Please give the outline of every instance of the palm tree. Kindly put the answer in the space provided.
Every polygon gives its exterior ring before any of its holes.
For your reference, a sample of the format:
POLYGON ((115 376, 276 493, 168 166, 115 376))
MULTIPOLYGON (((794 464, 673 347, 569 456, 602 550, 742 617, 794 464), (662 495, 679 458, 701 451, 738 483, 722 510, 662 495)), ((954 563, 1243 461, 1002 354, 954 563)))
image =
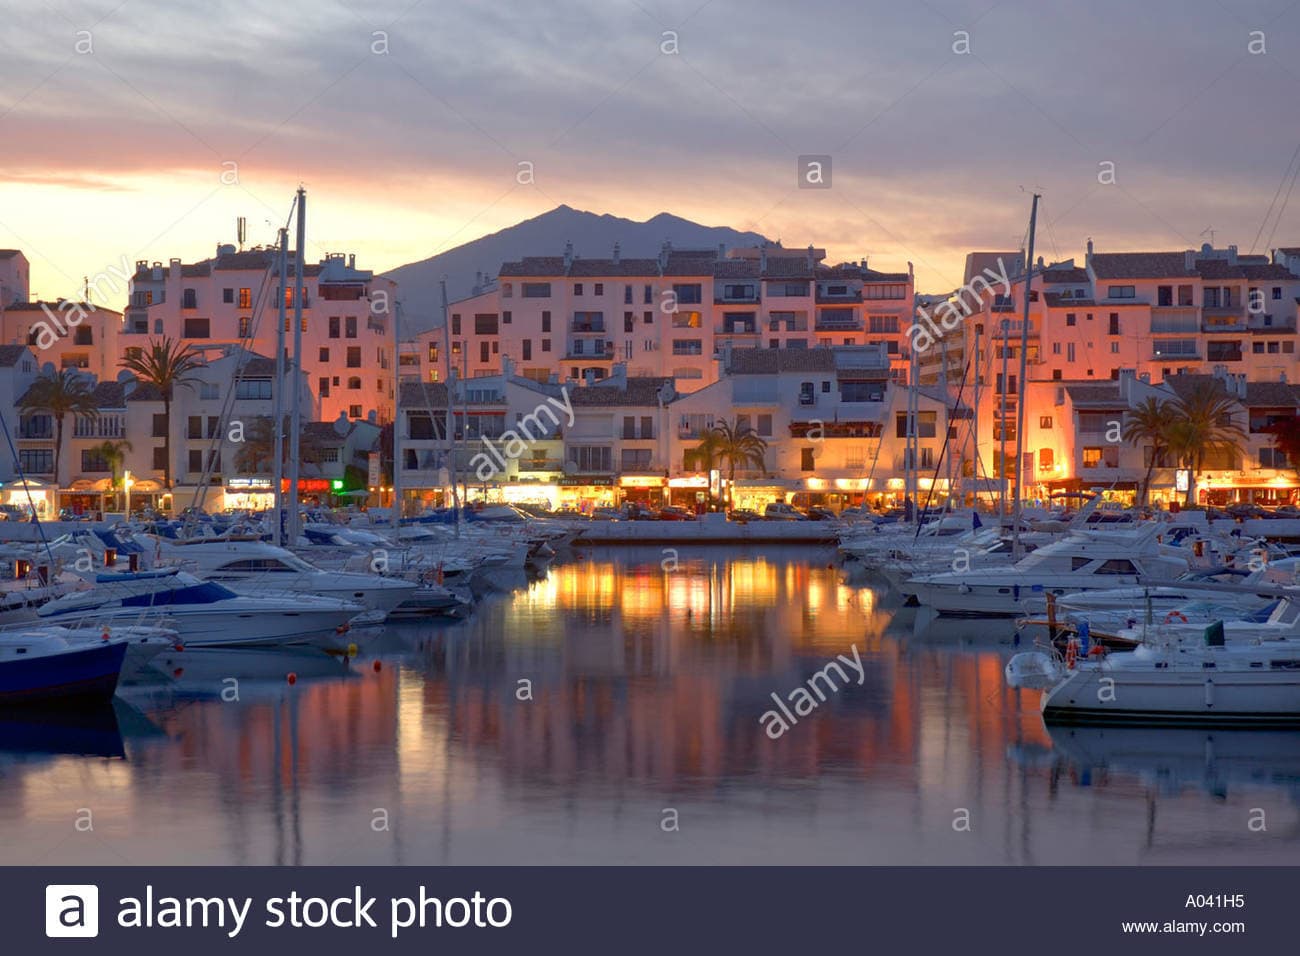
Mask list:
POLYGON ((734 483, 737 466, 752 466, 766 474, 765 459, 767 444, 747 423, 729 422, 724 419, 712 428, 713 441, 710 446, 718 462, 726 462, 728 467, 728 504, 734 504, 734 483))
POLYGON ((1273 435, 1273 447, 1284 454, 1289 465, 1300 476, 1300 416, 1287 416, 1279 419, 1269 426, 1265 430, 1273 435))
POLYGON ((131 442, 124 439, 119 440, 106 440, 95 449, 108 464, 110 469, 110 484, 114 491, 115 505, 119 478, 119 471, 125 460, 126 452, 133 450, 131 442))
MULTIPOLYGON (((683 465, 688 470, 702 471, 707 473, 712 471, 721 458, 721 441, 717 430, 712 426, 700 435, 700 442, 695 448, 687 450, 684 455, 683 465)), ((710 511, 714 509, 716 504, 713 494, 713 486, 711 481, 708 486, 708 498, 710 511)))
POLYGON ((1122 434, 1123 441, 1140 446, 1150 445, 1150 453, 1146 471, 1140 487, 1140 504, 1147 505, 1153 473, 1169 450, 1169 441, 1177 416, 1172 402, 1160 402, 1156 397, 1148 397, 1144 402, 1128 412, 1122 434))
POLYGON ((52 370, 43 374, 35 380, 20 402, 20 409, 25 412, 48 412, 55 422, 54 473, 55 483, 59 483, 65 419, 68 414, 93 419, 98 417, 98 409, 93 393, 93 388, 88 381, 71 368, 56 372, 52 370))
MULTIPOLYGON (((274 454, 274 419, 270 416, 257 416, 249 422, 243 433, 243 439, 234 457, 234 466, 242 472, 261 475, 273 472, 274 454)), ((321 443, 314 434, 304 430, 300 433, 298 460, 303 463, 318 463, 322 456, 321 443)), ((290 440, 289 436, 291 417, 285 415, 282 421, 282 464, 288 464, 290 440)))
POLYGON ((1213 380, 1196 385, 1189 394, 1173 403, 1175 419, 1169 430, 1169 449, 1176 455, 1183 466, 1191 471, 1191 479, 1188 483, 1186 504, 1194 505, 1196 480, 1202 472, 1207 455, 1212 454, 1228 457, 1240 456, 1247 437, 1243 429, 1231 419, 1238 404, 1213 380))
POLYGON ((164 406, 164 486, 171 489, 170 426, 170 412, 175 388, 189 383, 192 373, 204 364, 200 355, 192 347, 165 336, 160 342, 150 339, 146 348, 137 353, 130 353, 121 361, 121 367, 133 373, 140 382, 153 385, 159 390, 164 406))

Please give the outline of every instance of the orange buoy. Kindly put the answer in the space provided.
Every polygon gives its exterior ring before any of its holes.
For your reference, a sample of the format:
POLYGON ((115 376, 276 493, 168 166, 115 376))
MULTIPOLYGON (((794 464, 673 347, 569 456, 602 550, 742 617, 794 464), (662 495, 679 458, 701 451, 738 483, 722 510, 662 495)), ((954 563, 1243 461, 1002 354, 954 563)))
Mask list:
POLYGON ((373 670, 377 673, 382 670, 382 663, 378 660, 373 661, 373 670))
POLYGON ((297 681, 297 677, 296 673, 290 672, 287 676, 287 682, 291 685, 295 685, 297 681))

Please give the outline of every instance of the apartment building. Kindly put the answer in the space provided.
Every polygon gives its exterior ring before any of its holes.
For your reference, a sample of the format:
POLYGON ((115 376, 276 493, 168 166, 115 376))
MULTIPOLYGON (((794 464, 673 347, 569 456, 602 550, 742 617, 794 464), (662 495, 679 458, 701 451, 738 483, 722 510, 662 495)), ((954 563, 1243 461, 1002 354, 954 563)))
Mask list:
POLYGON ((286 349, 292 347, 295 285, 301 290, 303 364, 322 420, 332 420, 342 414, 353 420, 374 417, 381 424, 392 420, 394 407, 393 322, 396 306, 396 283, 356 267, 354 255, 334 254, 306 265, 301 283, 281 282, 278 272, 278 250, 264 247, 241 252, 231 245, 220 245, 212 258, 190 265, 173 258, 168 264, 137 262, 119 343, 123 353, 145 347, 149 338, 170 337, 195 346, 236 345, 272 357, 276 352, 279 297, 284 296, 286 349))
POLYGON ((671 377, 682 392, 706 386, 717 379, 716 357, 726 349, 805 349, 879 343, 892 357, 896 375, 906 373, 905 331, 911 315, 914 290, 913 273, 888 273, 868 269, 866 262, 825 266, 825 250, 795 251, 776 246, 748 249, 675 250, 666 243, 656 259, 622 258, 617 245, 610 258, 582 259, 568 245, 563 256, 536 256, 502 264, 496 282, 449 307, 450 330, 440 328, 424 333, 404 352, 403 373, 440 381, 452 367, 463 378, 496 375, 502 356, 512 360, 522 376, 541 382, 599 380, 611 374, 614 364, 623 364, 630 378, 671 377))

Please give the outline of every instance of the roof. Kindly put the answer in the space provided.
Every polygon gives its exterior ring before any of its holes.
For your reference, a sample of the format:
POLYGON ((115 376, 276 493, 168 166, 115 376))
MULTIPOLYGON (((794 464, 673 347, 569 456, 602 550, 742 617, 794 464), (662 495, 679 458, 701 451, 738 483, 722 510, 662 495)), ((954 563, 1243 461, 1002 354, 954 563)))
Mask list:
POLYGON ((336 431, 335 422, 313 422, 302 423, 301 435, 317 445, 330 446, 341 446, 345 444, 356 423, 350 421, 348 430, 345 434, 341 435, 336 431))
MULTIPOLYGON (((278 263, 279 249, 264 248, 221 254, 216 257, 189 264, 181 263, 181 277, 208 277, 215 271, 257 271, 275 267, 278 263)), ((138 269, 132 278, 136 281, 152 281, 153 266, 146 265, 138 269)), ((305 263, 304 276, 319 276, 324 267, 318 263, 305 263)), ((170 276, 171 264, 157 266, 163 277, 170 276)), ((293 250, 288 250, 289 263, 293 263, 295 254, 293 250)))
POLYGON ((1122 406, 1126 403, 1121 397, 1118 383, 1088 384, 1067 384, 1065 388, 1074 406, 1100 406, 1109 407, 1122 406))
POLYGON ((1226 384, 1223 379, 1210 374, 1183 373, 1164 377, 1163 384, 1170 389, 1180 398, 1186 398, 1199 388, 1209 384, 1227 396, 1228 392, 1226 384))
POLYGON ((589 386, 568 389, 568 397, 574 407, 634 406, 653 407, 659 405, 659 393, 665 384, 672 385, 673 379, 661 377, 629 377, 625 384, 616 379, 608 378, 589 386))
POLYGON ((1043 297, 1046 305, 1051 308, 1065 308, 1081 306, 1091 307, 1097 305, 1093 299, 1073 296, 1064 296, 1060 293, 1054 292, 1044 292, 1043 297))
POLYGON ((16 303, 5 307, 5 311, 12 312, 40 311, 44 313, 47 309, 57 315, 61 308, 74 309, 87 313, 101 312, 120 317, 121 313, 111 308, 83 301, 75 301, 62 299, 53 302, 45 300, 16 303))
POLYGON ((1091 280, 1085 267, 1064 267, 1060 268, 1049 266, 1041 274, 1041 282, 1046 283, 1054 283, 1086 284, 1091 280))
POLYGON ((815 265, 810 266, 807 256, 773 256, 769 254, 763 274, 765 278, 786 279, 812 279, 815 272, 815 265))
POLYGON ((562 276, 566 274, 564 256, 526 256, 520 261, 503 263, 498 273, 498 278, 506 278, 514 276, 527 277, 549 277, 562 276))
POLYGON ((134 386, 126 395, 126 400, 131 402, 138 401, 162 402, 162 393, 156 386, 151 383, 132 380, 134 386))
POLYGON ((399 392, 399 400, 402 407, 408 410, 417 409, 445 409, 448 403, 448 391, 445 383, 437 382, 415 382, 405 381, 400 383, 399 392))
POLYGON ((115 381, 99 382, 93 389, 93 397, 98 408, 125 408, 125 388, 123 383, 115 381))
POLYGON ((17 364, 19 360, 24 354, 28 352, 28 348, 23 345, 0 345, 0 367, 11 367, 17 364))
POLYGON ((1246 404, 1250 406, 1289 407, 1300 407, 1300 400, 1293 385, 1280 381, 1259 381, 1246 383, 1246 404))
POLYGON ((1190 277, 1196 274, 1187 268, 1186 253, 1174 252, 1094 253, 1091 259, 1091 266, 1098 279, 1127 279, 1181 277, 1190 277))
POLYGON ((6 260, 17 256, 22 255, 21 250, 13 249, 0 249, 0 260, 6 260))
POLYGON ((657 276, 659 272, 658 261, 654 259, 638 258, 631 259, 621 258, 617 261, 611 258, 597 259, 576 258, 572 260, 568 275, 572 277, 633 276, 657 276))
POLYGON ((747 349, 735 350, 731 353, 729 369, 732 375, 759 374, 777 374, 783 372, 834 372, 836 368, 835 353, 829 348, 809 349, 747 349))
POLYGON ((241 377, 251 376, 274 375, 276 368, 276 360, 260 356, 254 355, 247 358, 239 368, 238 373, 241 377))

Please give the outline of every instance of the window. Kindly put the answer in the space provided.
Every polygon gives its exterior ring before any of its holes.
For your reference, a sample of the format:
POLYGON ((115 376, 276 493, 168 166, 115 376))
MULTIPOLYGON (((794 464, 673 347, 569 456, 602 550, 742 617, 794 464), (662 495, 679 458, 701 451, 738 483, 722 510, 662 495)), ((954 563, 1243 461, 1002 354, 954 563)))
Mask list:
POLYGON ((1102 467, 1103 463, 1103 449, 1099 447, 1084 447, 1082 451, 1082 466, 1085 468, 1095 468, 1102 467))
POLYGON ((361 348, 356 346, 347 347, 346 363, 346 367, 351 368, 361 368, 361 348))
POLYGON ((250 288, 240 288, 238 305, 240 309, 251 309, 252 305, 252 297, 250 288))
POLYGON ((1135 286, 1129 285, 1114 285, 1108 287, 1108 298, 1112 299, 1135 298, 1135 286))
POLYGON ((637 471, 649 471, 652 463, 652 449, 625 449, 621 450, 621 470, 626 472, 637 471))
POLYGON ((624 290, 624 304, 633 304, 633 287, 630 285, 625 285, 624 290))
POLYGON ((702 339, 673 339, 672 355, 703 355, 702 339))
POLYGON ((202 416, 188 416, 187 421, 187 438, 192 439, 200 439, 204 437, 203 432, 203 420, 202 416))
POLYGON ((90 449, 81 451, 81 472, 110 472, 107 460, 98 449, 90 449))
POLYGON ((575 466, 577 471, 586 473, 597 472, 608 472, 612 470, 612 449, 608 446, 584 445, 575 445, 568 448, 568 460, 575 466))
POLYGON ((220 388, 217 383, 201 382, 199 385, 199 392, 201 400, 210 401, 215 401, 220 399, 220 388))
POLYGON ((197 299, 196 290, 192 288, 185 288, 182 293, 182 308, 187 309, 192 309, 197 308, 197 299))
POLYGON ((44 474, 53 472, 53 449, 19 449, 19 462, 24 473, 31 474, 44 474))
POLYGON ((1170 339, 1168 340, 1156 340, 1153 344, 1154 355, 1158 357, 1165 356, 1176 356, 1195 357, 1198 353, 1198 344, 1196 339, 1170 339))
POLYGON ((330 396, 330 381, 329 377, 320 377, 318 380, 318 392, 320 397, 325 398, 330 396))
POLYGON ((511 311, 503 311, 501 318, 502 324, 512 324, 512 315, 511 311))
POLYGON ((541 340, 541 351, 545 353, 551 351, 551 339, 546 338, 541 340))
POLYGON ((360 377, 353 376, 348 378, 346 387, 350 390, 360 390, 362 387, 362 383, 360 377))
POLYGON ((1054 466, 1054 450, 1051 448, 1043 448, 1039 450, 1039 471, 1046 471, 1051 470, 1054 466))
POLYGON ((87 327, 77 327, 74 333, 74 343, 77 345, 84 345, 88 346, 93 344, 93 333, 91 328, 87 327))
POLYGON ((1044 429, 1051 429, 1053 426, 1053 420, 1052 416, 1040 416, 1039 428, 1044 429))
POLYGON ((1161 307, 1170 307, 1173 303, 1173 286, 1162 285, 1157 287, 1157 305, 1161 307))
POLYGON ((523 283, 521 286, 521 293, 523 298, 549 298, 551 294, 550 283, 523 283))
POLYGON ((474 330, 476 335, 487 336, 493 336, 499 334, 498 319, 495 314, 476 314, 474 318, 474 330))
POLYGON ((194 338, 205 339, 210 337, 210 323, 208 319, 204 318, 186 318, 183 322, 183 336, 186 338, 194 338))
POLYGON ((1282 298, 1282 287, 1272 287, 1272 299, 1275 301, 1280 301, 1282 298))
POLYGON ((1242 361, 1242 351, 1238 339, 1228 341, 1208 341, 1206 357, 1209 362, 1242 361))
POLYGON ((653 286, 650 284, 645 284, 643 290, 643 304, 652 304, 653 300, 653 286))
POLYGON ((151 437, 158 438, 166 437, 167 433, 167 417, 163 414, 154 414, 152 417, 152 426, 151 437))
POLYGON ((1113 312, 1109 314, 1109 322, 1108 335, 1120 335, 1120 318, 1119 313, 1113 312))
POLYGON ((863 286, 863 294, 865 299, 902 299, 906 297, 906 284, 889 284, 867 285, 863 286))
POLYGON ((1263 468, 1284 469, 1289 468, 1289 463, 1286 455, 1284 451, 1280 449, 1269 447, 1259 449, 1259 466, 1263 468))
POLYGON ((543 311, 541 317, 541 331, 544 333, 549 333, 552 331, 551 322, 551 311, 543 311))
POLYGON ((600 296, 604 294, 603 283, 594 283, 594 293, 596 296, 600 296))
POLYGON ((242 339, 249 338, 251 330, 251 323, 250 318, 244 317, 238 318, 238 337, 242 339))
POLYGON ((672 324, 674 328, 702 328, 702 314, 697 311, 677 311, 672 314, 672 324))
POLYGON ((1120 343, 1116 341, 1110 343, 1110 352, 1113 354, 1120 354, 1120 343))
POLYGON ((328 337, 332 339, 336 339, 340 338, 340 323, 341 321, 339 316, 330 316, 328 320, 328 337))
MULTIPOLYGON (((198 475, 203 473, 204 467, 205 450, 199 449, 193 449, 188 452, 188 466, 187 471, 192 474, 198 475)), ((212 451, 206 456, 210 464, 211 472, 215 473, 220 471, 220 452, 212 451)))
POLYGON ((513 297, 513 284, 509 282, 502 283, 501 293, 503 298, 509 298, 513 297))
POLYGON ((581 283, 575 283, 573 286, 573 292, 574 296, 582 296, 584 291, 583 284, 581 283))
POLYGON ((1094 573, 1112 575, 1135 575, 1139 573, 1135 565, 1129 559, 1111 559, 1104 562, 1096 569, 1094 573))
POLYGON ((156 471, 161 471, 165 470, 167 466, 166 451, 165 447, 154 447, 152 450, 152 469, 156 471))
POLYGON ((868 317, 868 332, 878 334, 890 334, 899 332, 899 318, 895 316, 872 315, 868 317))
MULTIPOLYGON (((480 343, 480 363, 488 363, 490 359, 491 350, 489 342, 484 341, 480 343)), ((575 352, 580 351, 580 349, 575 349, 575 352)))
POLYGON ((222 295, 222 301, 226 304, 234 304, 234 288, 223 288, 222 295))
POLYGON ((1067 345, 1067 361, 1072 363, 1076 361, 1076 344, 1070 341, 1067 345))
POLYGON ((1076 326, 1077 322, 1077 315, 1074 313, 1067 313, 1065 318, 1067 327, 1071 327, 1076 326))
POLYGON ((698 283, 679 283, 673 285, 674 298, 677 304, 700 304, 702 300, 702 286, 698 283))
POLYGON ((653 311, 645 311, 643 314, 643 324, 653 324, 653 311))
POLYGON ((800 448, 800 454, 801 458, 800 465, 801 471, 810 472, 815 470, 814 448, 809 447, 800 448))
POLYGON ((730 299, 748 299, 753 297, 754 291, 754 286, 747 284, 729 284, 724 286, 724 297, 730 299))
POLYGON ((319 362, 324 363, 328 363, 330 360, 330 349, 327 347, 321 347, 319 350, 319 362))
POLYGON ((270 379, 248 379, 240 378, 235 383, 236 393, 235 398, 241 400, 270 400, 272 396, 272 383, 270 379))
POLYGON ((522 358, 526 361, 531 360, 532 356, 532 342, 529 338, 522 341, 522 358))
POLYGON ((758 414, 757 419, 756 433, 761 437, 770 437, 773 433, 773 416, 770 414, 758 414))
POLYGON ((345 319, 345 338, 352 339, 357 338, 357 316, 347 316, 345 319))

